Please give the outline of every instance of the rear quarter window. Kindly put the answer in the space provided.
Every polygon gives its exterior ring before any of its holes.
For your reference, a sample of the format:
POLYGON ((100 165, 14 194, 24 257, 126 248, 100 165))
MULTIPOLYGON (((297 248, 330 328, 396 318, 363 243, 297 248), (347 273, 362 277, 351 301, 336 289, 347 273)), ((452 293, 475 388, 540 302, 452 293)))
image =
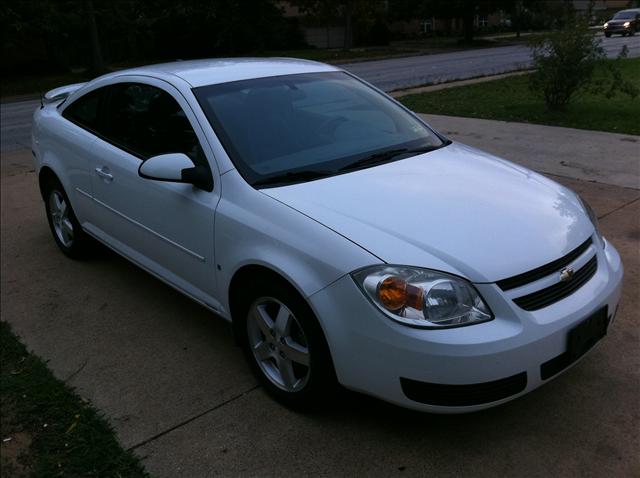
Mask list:
POLYGON ((102 96, 102 89, 98 89, 84 95, 72 103, 63 111, 62 116, 71 121, 87 129, 94 131, 98 131, 99 117, 99 109, 102 96))

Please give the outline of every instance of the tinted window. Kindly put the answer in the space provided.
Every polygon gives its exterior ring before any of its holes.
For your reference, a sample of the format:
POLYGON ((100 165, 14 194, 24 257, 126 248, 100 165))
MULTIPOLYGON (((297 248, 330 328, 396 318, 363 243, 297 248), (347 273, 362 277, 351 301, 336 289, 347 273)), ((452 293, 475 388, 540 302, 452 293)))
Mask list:
POLYGON ((212 85, 193 89, 196 97, 235 165, 249 183, 253 184, 291 172, 318 170, 336 173, 366 157, 389 150, 438 147, 445 144, 436 134, 394 102, 344 72, 302 74, 263 78, 212 85))
POLYGON ((81 97, 68 106, 62 113, 62 116, 79 125, 94 131, 98 131, 98 116, 101 99, 104 89, 100 88, 89 93, 81 97))
POLYGON ((614 19, 621 20, 627 19, 630 20, 634 18, 635 16, 634 12, 627 12, 623 11, 615 14, 614 19))
POLYGON ((168 93, 158 88, 148 85, 133 83, 124 83, 111 86, 106 101, 105 108, 107 117, 105 122, 107 126, 104 134, 109 141, 143 159, 166 153, 185 153, 197 164, 206 163, 196 135, 187 117, 175 99, 168 93))

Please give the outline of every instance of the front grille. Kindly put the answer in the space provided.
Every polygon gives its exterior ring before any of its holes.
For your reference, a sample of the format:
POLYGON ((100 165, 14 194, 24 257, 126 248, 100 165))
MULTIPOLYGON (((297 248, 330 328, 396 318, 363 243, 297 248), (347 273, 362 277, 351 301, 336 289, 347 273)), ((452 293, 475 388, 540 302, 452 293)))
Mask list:
POLYGON ((593 243, 590 236, 585 242, 561 258, 532 270, 512 277, 497 281, 497 285, 504 291, 510 290, 540 279, 560 270, 570 264, 582 254, 593 243))
POLYGON ((527 375, 525 371, 515 375, 494 381, 474 384, 453 385, 423 382, 400 377, 401 385, 404 394, 411 400, 425 404, 440 406, 472 406, 491 402, 503 399, 516 394, 524 390, 527 384, 527 375))
POLYGON ((560 282, 530 294, 520 297, 514 299, 514 302, 520 307, 528 311, 534 311, 548 306, 563 299, 571 294, 591 279, 597 269, 597 256, 594 255, 585 265, 576 271, 572 279, 566 282, 560 282))

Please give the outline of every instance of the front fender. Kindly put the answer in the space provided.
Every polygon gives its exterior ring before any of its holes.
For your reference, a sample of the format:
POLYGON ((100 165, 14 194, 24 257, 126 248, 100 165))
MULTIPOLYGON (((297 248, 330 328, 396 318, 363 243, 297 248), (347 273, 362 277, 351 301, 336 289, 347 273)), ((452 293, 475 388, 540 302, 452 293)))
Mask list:
POLYGON ((355 269, 381 263, 380 259, 341 235, 286 205, 252 188, 234 170, 222 176, 224 194, 216 210, 215 231, 215 249, 218 291, 226 311, 229 311, 229 286, 235 273, 244 266, 257 265, 265 267, 279 274, 294 286, 303 297, 308 297, 355 269))

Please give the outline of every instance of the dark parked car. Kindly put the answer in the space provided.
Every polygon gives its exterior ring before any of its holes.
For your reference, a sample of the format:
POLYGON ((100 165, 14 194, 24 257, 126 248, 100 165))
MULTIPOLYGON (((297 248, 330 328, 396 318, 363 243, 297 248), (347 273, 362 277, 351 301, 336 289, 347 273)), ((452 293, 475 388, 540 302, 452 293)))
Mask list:
POLYGON ((603 28, 605 36, 610 37, 613 33, 618 33, 624 35, 634 35, 636 31, 640 31, 640 9, 629 9, 617 12, 612 19, 604 23, 603 28))

